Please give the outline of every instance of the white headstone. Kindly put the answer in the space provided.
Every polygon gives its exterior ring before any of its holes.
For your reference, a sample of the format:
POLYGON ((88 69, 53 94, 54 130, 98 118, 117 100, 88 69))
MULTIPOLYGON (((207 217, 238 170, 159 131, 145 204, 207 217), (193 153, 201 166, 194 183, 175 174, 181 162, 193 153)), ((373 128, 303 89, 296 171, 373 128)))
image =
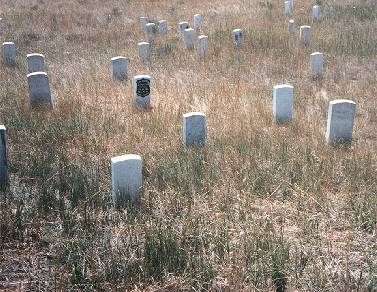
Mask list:
POLYGON ((9 65, 14 65, 16 62, 16 48, 14 43, 12 42, 4 42, 2 45, 2 55, 4 63, 8 64, 9 65))
POLYGON ((183 141, 185 146, 204 146, 206 138, 206 117, 204 113, 198 112, 190 112, 192 113, 187 113, 183 115, 183 141))
POLYGON ((114 206, 117 207, 123 203, 129 200, 133 202, 137 201, 142 187, 142 160, 140 156, 132 154, 128 154, 111 158, 112 186, 112 195, 114 206))
POLYGON ((6 129, 4 125, 0 125, 0 186, 3 187, 8 184, 9 179, 8 172, 7 148, 6 135, 6 129))
POLYGON ((45 104, 52 108, 53 107, 53 103, 51 94, 50 90, 49 81, 47 73, 43 72, 34 72, 27 75, 29 93, 29 97, 31 106, 37 105, 40 104, 45 104))
POLYGON ((317 6, 313 6, 312 11, 312 15, 314 20, 319 20, 320 14, 320 7, 316 5, 317 6))
POLYGON ((140 17, 140 25, 142 29, 143 30, 147 29, 146 28, 147 23, 149 23, 149 21, 148 17, 140 17))
POLYGON ((284 84, 282 85, 277 85, 273 87, 273 118, 276 123, 281 123, 288 122, 292 120, 293 105, 293 86, 284 84))
POLYGON ((149 59, 150 51, 150 44, 147 42, 140 42, 142 43, 138 43, 138 46, 139 56, 143 62, 149 59))
POLYGON ((354 101, 343 99, 331 101, 329 106, 327 123, 326 140, 327 144, 348 143, 352 141, 352 136, 356 105, 354 101))
POLYGON ((323 65, 324 61, 323 58, 323 54, 319 52, 315 52, 310 55, 310 73, 312 77, 321 77, 323 74, 323 65))
POLYGON ((202 35, 198 37, 198 43, 197 50, 198 54, 200 57, 204 57, 207 53, 207 50, 208 36, 202 35))
POLYGON ((291 2, 289 1, 285 1, 284 4, 284 12, 286 16, 291 16, 292 14, 291 6, 291 2))
POLYGON ((128 73, 128 60, 126 57, 118 56, 117 57, 113 57, 111 60, 112 64, 112 75, 113 79, 118 80, 123 80, 127 79, 128 73))
POLYGON ((39 72, 43 72, 45 71, 44 66, 45 62, 45 58, 44 55, 35 53, 33 54, 27 54, 27 67, 28 73, 39 72))
POLYGON ((167 21, 165 20, 161 20, 157 23, 159 23, 159 34, 162 35, 167 35, 167 21))
POLYGON ((294 32, 295 28, 295 22, 292 18, 290 21, 289 19, 288 26, 288 31, 290 34, 294 32))
POLYGON ((302 47, 305 47, 309 46, 310 38, 310 31, 311 27, 309 26, 301 26, 300 29, 300 43, 302 47))
POLYGON ((293 12, 294 4, 294 0, 287 0, 290 2, 291 12, 293 12))
POLYGON ((148 75, 138 75, 133 77, 133 94, 134 100, 137 106, 144 108, 148 108, 150 105, 150 85, 151 77, 148 75))
POLYGON ((201 15, 199 14, 195 14, 194 17, 194 29, 196 30, 200 29, 201 23, 201 15))
POLYGON ((243 37, 242 30, 240 29, 234 29, 232 32, 233 41, 235 46, 235 47, 239 48, 242 47, 243 41, 243 37))
POLYGON ((179 33, 180 31, 183 35, 184 30, 189 28, 189 23, 186 21, 182 21, 180 22, 179 23, 179 33))
POLYGON ((146 26, 146 30, 148 41, 151 42, 155 39, 156 35, 156 27, 155 23, 148 23, 146 26))
POLYGON ((191 28, 189 28, 185 30, 183 35, 185 44, 186 44, 187 49, 192 49, 194 48, 195 36, 195 30, 191 28))

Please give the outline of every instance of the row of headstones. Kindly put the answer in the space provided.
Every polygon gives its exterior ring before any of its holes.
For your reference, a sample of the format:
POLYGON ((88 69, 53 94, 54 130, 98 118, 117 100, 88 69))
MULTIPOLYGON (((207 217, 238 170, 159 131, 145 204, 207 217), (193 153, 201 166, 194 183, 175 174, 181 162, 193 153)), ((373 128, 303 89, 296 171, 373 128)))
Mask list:
MULTIPOLYGON (((114 205, 117 206, 125 200, 137 201, 142 185, 142 160, 139 155, 129 154, 111 158, 112 184, 112 196, 114 205)), ((327 144, 333 144, 349 142, 352 140, 352 136, 356 105, 353 101, 347 100, 336 100, 329 103, 326 137, 327 144)), ((196 113, 183 114, 183 138, 185 146, 204 146, 206 137, 206 117, 204 113, 196 113)), ((290 122, 292 118, 293 102, 293 87, 289 85, 278 85, 273 87, 273 110, 274 120, 278 123, 290 122)))
MULTIPOLYGON (((287 0, 289 1, 284 1, 284 14, 287 16, 292 16, 293 14, 293 0, 287 0)), ((315 20, 319 20, 320 16, 320 8, 318 5, 314 5, 312 8, 312 19, 315 20)))

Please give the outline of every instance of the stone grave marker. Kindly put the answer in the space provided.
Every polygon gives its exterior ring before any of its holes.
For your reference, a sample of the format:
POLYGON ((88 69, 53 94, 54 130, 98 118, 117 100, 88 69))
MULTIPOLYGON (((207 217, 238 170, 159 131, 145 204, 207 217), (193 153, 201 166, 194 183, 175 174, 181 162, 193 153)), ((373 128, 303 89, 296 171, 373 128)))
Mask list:
POLYGON ((53 107, 53 102, 50 90, 49 81, 47 73, 43 72, 35 72, 27 74, 28 86, 30 103, 31 107, 45 104, 51 108, 53 107))
POLYGON ((113 57, 111 60, 112 64, 112 78, 115 80, 123 80, 127 79, 128 73, 128 60, 126 57, 118 56, 117 57, 113 57))
POLYGON ((27 67, 28 73, 39 72, 43 72, 45 71, 44 67, 45 63, 45 59, 44 55, 35 53, 31 54, 27 54, 27 67))
POLYGON ((14 43, 12 42, 4 42, 2 45, 2 55, 4 63, 8 65, 15 65, 16 61, 16 47, 14 43))
POLYGON ((150 85, 151 77, 148 75, 138 75, 133 77, 133 97, 135 102, 137 106, 144 108, 146 108, 150 107, 150 85))
POLYGON ((183 142, 185 146, 204 146, 206 138, 206 117, 204 113, 198 112, 190 112, 192 113, 187 113, 183 115, 183 142))
POLYGON ((273 87, 273 118, 276 123, 283 123, 288 122, 292 120, 293 106, 293 87, 290 85, 284 84, 282 85, 277 85, 273 87))

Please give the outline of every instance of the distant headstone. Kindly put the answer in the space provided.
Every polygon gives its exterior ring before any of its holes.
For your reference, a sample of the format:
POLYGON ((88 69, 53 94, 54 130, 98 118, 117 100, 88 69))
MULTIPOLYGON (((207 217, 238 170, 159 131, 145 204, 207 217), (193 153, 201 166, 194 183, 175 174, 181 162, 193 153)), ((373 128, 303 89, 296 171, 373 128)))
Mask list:
POLYGON ((327 144, 350 143, 352 140, 352 136, 354 121, 356 106, 355 102, 349 100, 341 99, 337 100, 331 101, 329 106, 327 123, 326 140, 327 144))
POLYGON ((295 22, 292 18, 290 21, 289 19, 288 26, 288 31, 290 34, 294 32, 295 28, 295 22))
POLYGON ((201 15, 199 14, 195 14, 194 17, 194 29, 196 30, 200 29, 201 23, 201 15))
POLYGON ((290 85, 283 84, 285 85, 277 85, 273 87, 273 118, 276 123, 283 123, 288 122, 292 120, 293 104, 293 87, 290 85))
POLYGON ((291 6, 291 2, 289 1, 285 1, 284 4, 284 12, 286 16, 291 16, 292 14, 291 6))
POLYGON ((294 4, 294 0, 288 0, 290 3, 290 5, 291 9, 290 7, 291 11, 292 12, 293 12, 294 4))
POLYGON ((186 21, 182 21, 180 22, 179 23, 179 32, 181 32, 183 34, 185 30, 189 28, 189 23, 186 21))
POLYGON ((44 66, 45 62, 45 58, 44 55, 35 53, 33 54, 27 54, 27 67, 28 73, 39 72, 43 72, 45 71, 44 66))
POLYGON ((146 30, 146 26, 148 22, 149 24, 149 20, 148 17, 140 17, 140 25, 142 29, 142 30, 146 30))
POLYGON ((138 75, 133 77, 133 94, 134 100, 137 106, 144 108, 148 108, 150 105, 150 85, 151 77, 148 75, 138 75))
POLYGON ((149 59, 150 51, 150 44, 147 42, 140 42, 142 43, 138 43, 138 48, 139 56, 143 62, 149 59))
POLYGON ((134 202, 138 200, 139 196, 142 186, 142 158, 138 155, 133 154, 129 154, 111 158, 112 186, 112 195, 113 203, 115 207, 120 207, 124 203, 128 201, 134 202))
POLYGON ((241 29, 234 29, 232 32, 233 40, 235 47, 239 48, 242 47, 243 41, 243 34, 241 29))
POLYGON ((127 79, 128 73, 128 60, 126 57, 118 56, 119 57, 114 57, 111 59, 112 65, 112 75, 113 79, 118 80, 123 80, 127 79))
POLYGON ((310 55, 310 73, 313 78, 320 77, 323 75, 323 65, 324 61, 323 58, 323 54, 319 52, 315 52, 310 55))
POLYGON ((4 22, 2 18, 0 18, 0 34, 3 33, 4 27, 5 27, 4 22))
POLYGON ((29 94, 30 103, 32 107, 36 105, 40 105, 44 104, 52 108, 53 107, 53 103, 51 94, 50 90, 49 81, 47 73, 43 72, 34 72, 27 75, 29 94))
POLYGON ((185 30, 183 35, 185 44, 186 44, 187 49, 192 49, 194 48, 195 34, 195 30, 191 28, 189 28, 185 30))
POLYGON ((309 26, 301 26, 300 29, 300 43, 302 47, 305 47, 309 46, 310 38, 310 31, 311 27, 309 26))
POLYGON ((146 31, 149 43, 150 42, 151 42, 155 39, 156 35, 156 27, 155 23, 148 23, 146 26, 146 31))
POLYGON ((162 35, 167 35, 167 21, 165 20, 161 20, 157 23, 159 23, 159 34, 162 35))
POLYGON ((8 65, 14 65, 16 62, 16 48, 14 43, 12 42, 4 42, 2 45, 2 55, 4 63, 8 65))
POLYGON ((204 113, 198 112, 190 112, 192 113, 187 113, 183 115, 183 141, 185 146, 204 146, 206 138, 206 117, 204 113))
POLYGON ((208 36, 202 35, 198 37, 198 43, 197 50, 198 54, 200 57, 204 57, 207 53, 207 50, 208 36))
POLYGON ((319 20, 320 14, 320 7, 316 5, 317 6, 313 6, 312 11, 312 15, 314 20, 319 20))
POLYGON ((7 148, 6 135, 6 129, 4 125, 0 125, 0 187, 3 187, 7 185, 9 181, 8 170, 7 148))

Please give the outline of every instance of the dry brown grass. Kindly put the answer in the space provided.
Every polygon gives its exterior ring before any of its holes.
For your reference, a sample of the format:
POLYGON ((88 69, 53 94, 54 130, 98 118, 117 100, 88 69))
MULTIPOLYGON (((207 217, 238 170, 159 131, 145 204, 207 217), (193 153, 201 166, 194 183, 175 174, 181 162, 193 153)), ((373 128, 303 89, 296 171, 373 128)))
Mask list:
POLYGON ((6 30, 0 40, 16 42, 18 63, 15 69, 0 65, 1 122, 7 127, 12 186, 1 197, 0 234, 0 289, 11 290, 187 290, 264 291, 375 291, 377 284, 376 229, 377 103, 376 59, 377 47, 377 11, 357 2, 353 10, 346 2, 324 4, 328 12, 322 22, 312 23, 310 15, 311 2, 295 0, 295 25, 312 24, 312 41, 308 50, 297 47, 298 32, 289 40, 282 3, 239 0, 195 1, 118 1, 114 0, 22 1, 2 1, 0 15, 6 22, 6 30), (109 161, 112 156, 135 152, 143 157, 144 189, 140 205, 116 212, 111 206, 109 161), (328 102, 338 98, 352 99, 358 104, 352 147, 336 148, 326 146, 324 139, 328 102), (53 112, 34 112, 28 108, 25 55, 34 52, 45 54, 55 108, 53 112), (117 55, 128 56, 130 76, 147 72, 152 78, 152 111, 146 112, 136 109, 132 102, 130 82, 120 83, 111 80, 110 58, 117 55), (196 12, 203 16, 202 33, 209 36, 209 57, 201 62, 194 53, 185 50, 176 30, 180 20, 191 20, 196 12), (207 116, 208 143, 203 150, 183 150, 181 132, 182 114, 190 111, 204 111, 207 116), (145 14, 153 21, 167 19, 170 28, 167 39, 156 39, 150 64, 142 64, 137 57, 137 43, 144 39, 137 20, 145 14), (294 86, 294 121, 286 126, 275 126, 272 121, 272 85, 288 82, 294 86), (308 72, 309 54, 315 51, 324 52, 327 71, 322 81, 311 81, 308 72), (233 28, 244 29, 245 44, 241 50, 235 50, 229 37, 233 28), (167 46, 167 53, 157 53, 167 46))

